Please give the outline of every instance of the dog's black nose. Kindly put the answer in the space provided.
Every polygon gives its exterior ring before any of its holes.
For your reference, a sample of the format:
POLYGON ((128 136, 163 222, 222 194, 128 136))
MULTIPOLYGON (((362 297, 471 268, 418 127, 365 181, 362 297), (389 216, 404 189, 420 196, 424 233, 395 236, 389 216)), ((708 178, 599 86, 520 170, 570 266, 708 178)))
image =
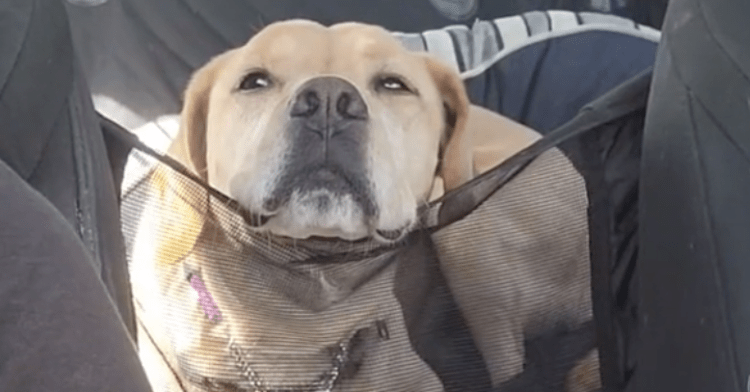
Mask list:
POLYGON ((351 120, 366 120, 368 116, 366 104, 355 86, 343 79, 331 76, 313 78, 301 86, 293 100, 290 115, 299 118, 305 118, 313 129, 322 130, 327 129, 335 132, 341 123, 351 120))

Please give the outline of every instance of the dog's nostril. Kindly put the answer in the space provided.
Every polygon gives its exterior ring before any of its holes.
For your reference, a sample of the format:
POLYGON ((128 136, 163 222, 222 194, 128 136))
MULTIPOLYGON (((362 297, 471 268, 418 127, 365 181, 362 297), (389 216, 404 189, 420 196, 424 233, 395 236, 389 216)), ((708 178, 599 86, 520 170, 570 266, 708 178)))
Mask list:
POLYGON ((313 110, 317 110, 320 105, 320 99, 317 93, 313 91, 308 91, 308 92, 304 94, 304 99, 308 106, 310 108, 313 110))
POLYGON ((291 111, 291 116, 309 117, 316 113, 320 107, 320 98, 316 92, 311 90, 307 90, 297 96, 291 111))
POLYGON ((349 107, 351 102, 351 98, 349 94, 345 93, 342 93, 337 101, 337 110, 341 115, 345 117, 349 117, 348 112, 349 107))
POLYGON ((363 101, 359 98, 355 96, 353 97, 352 93, 348 92, 342 92, 336 102, 336 109, 339 115, 348 119, 366 119, 366 108, 363 101))

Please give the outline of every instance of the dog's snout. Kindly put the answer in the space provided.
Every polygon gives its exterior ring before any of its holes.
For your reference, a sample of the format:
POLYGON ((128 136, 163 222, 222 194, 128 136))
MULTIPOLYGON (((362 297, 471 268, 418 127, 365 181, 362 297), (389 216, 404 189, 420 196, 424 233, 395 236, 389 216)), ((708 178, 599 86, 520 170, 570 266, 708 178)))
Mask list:
POLYGON ((265 208, 269 211, 290 202, 292 197, 308 197, 308 206, 316 211, 334 211, 343 204, 354 203, 365 216, 374 216, 375 207, 371 199, 370 185, 367 181, 367 148, 369 140, 369 117, 367 105, 363 97, 355 86, 342 78, 334 76, 319 76, 305 82, 298 88, 289 101, 287 122, 285 132, 290 144, 290 152, 286 155, 281 178, 275 188, 273 198, 265 208))
POLYGON ((336 97, 336 113, 341 116, 348 119, 366 119, 367 115, 364 103, 358 92, 343 91, 336 97))
POLYGON ((336 127, 337 123, 348 120, 367 120, 367 108, 363 98, 352 84, 343 79, 335 77, 320 77, 309 81, 302 86, 293 101, 290 113, 292 117, 302 117, 326 127, 336 127))
POLYGON ((291 115, 295 117, 310 117, 318 113, 320 106, 320 97, 317 91, 311 90, 307 90, 299 94, 295 100, 293 107, 292 105, 291 115))

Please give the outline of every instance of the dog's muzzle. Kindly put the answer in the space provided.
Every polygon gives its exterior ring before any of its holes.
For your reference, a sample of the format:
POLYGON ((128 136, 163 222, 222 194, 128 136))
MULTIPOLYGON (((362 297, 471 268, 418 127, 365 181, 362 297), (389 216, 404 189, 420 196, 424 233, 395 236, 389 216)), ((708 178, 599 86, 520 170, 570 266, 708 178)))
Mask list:
POLYGON ((265 201, 265 208, 270 211, 288 202, 294 192, 305 193, 323 190, 335 196, 351 195, 360 206, 365 216, 373 216, 376 211, 367 178, 365 160, 369 114, 365 100, 354 85, 340 77, 324 76, 311 79, 298 88, 291 100, 288 111, 289 121, 286 131, 291 141, 291 148, 276 187, 270 198, 265 201))

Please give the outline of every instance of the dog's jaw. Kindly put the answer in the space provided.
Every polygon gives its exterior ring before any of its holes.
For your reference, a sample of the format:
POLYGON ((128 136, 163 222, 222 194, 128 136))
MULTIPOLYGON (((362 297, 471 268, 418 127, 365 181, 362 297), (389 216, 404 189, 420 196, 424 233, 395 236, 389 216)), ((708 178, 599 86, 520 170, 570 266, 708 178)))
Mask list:
POLYGON ((318 189, 303 193, 298 191, 293 192, 288 202, 273 215, 266 224, 263 229, 278 235, 303 239, 313 236, 326 237, 334 237, 349 240, 357 240, 368 236, 370 231, 367 218, 362 209, 351 194, 337 194, 325 189, 318 189))
POLYGON ((280 161, 278 165, 267 165, 259 172, 241 172, 232 177, 226 189, 220 189, 239 202, 242 207, 252 215, 262 217, 263 225, 253 225, 256 230, 292 238, 305 239, 313 236, 341 238, 347 240, 355 240, 371 236, 373 217, 377 209, 374 202, 367 197, 349 192, 342 192, 322 187, 305 188, 291 187, 285 192, 279 193, 279 184, 284 172, 284 164, 280 161))
POLYGON ((391 208, 383 208, 383 203, 369 209, 377 214, 367 213, 362 205, 361 198, 349 193, 336 193, 324 188, 320 188, 303 192, 295 190, 286 201, 277 205, 268 202, 271 192, 255 193, 262 189, 270 190, 273 186, 270 181, 265 186, 251 187, 232 187, 238 192, 230 192, 230 196, 234 198, 250 213, 261 218, 262 224, 251 225, 257 230, 291 238, 303 239, 314 237, 336 238, 352 241, 371 237, 378 241, 386 244, 396 242, 404 237, 414 226, 417 220, 417 204, 411 195, 393 195, 388 201, 391 208))
POLYGON ((371 237, 382 243, 393 243, 403 238, 417 223, 417 210, 422 200, 412 192, 409 186, 395 184, 397 167, 377 168, 366 176, 371 179, 367 186, 361 185, 361 193, 335 186, 329 188, 324 186, 293 188, 286 193, 278 193, 283 164, 274 168, 266 167, 266 175, 254 176, 249 173, 241 173, 232 179, 228 194, 242 205, 250 214, 262 217, 263 225, 254 225, 256 230, 292 238, 303 239, 311 237, 337 238, 351 241, 371 237))

